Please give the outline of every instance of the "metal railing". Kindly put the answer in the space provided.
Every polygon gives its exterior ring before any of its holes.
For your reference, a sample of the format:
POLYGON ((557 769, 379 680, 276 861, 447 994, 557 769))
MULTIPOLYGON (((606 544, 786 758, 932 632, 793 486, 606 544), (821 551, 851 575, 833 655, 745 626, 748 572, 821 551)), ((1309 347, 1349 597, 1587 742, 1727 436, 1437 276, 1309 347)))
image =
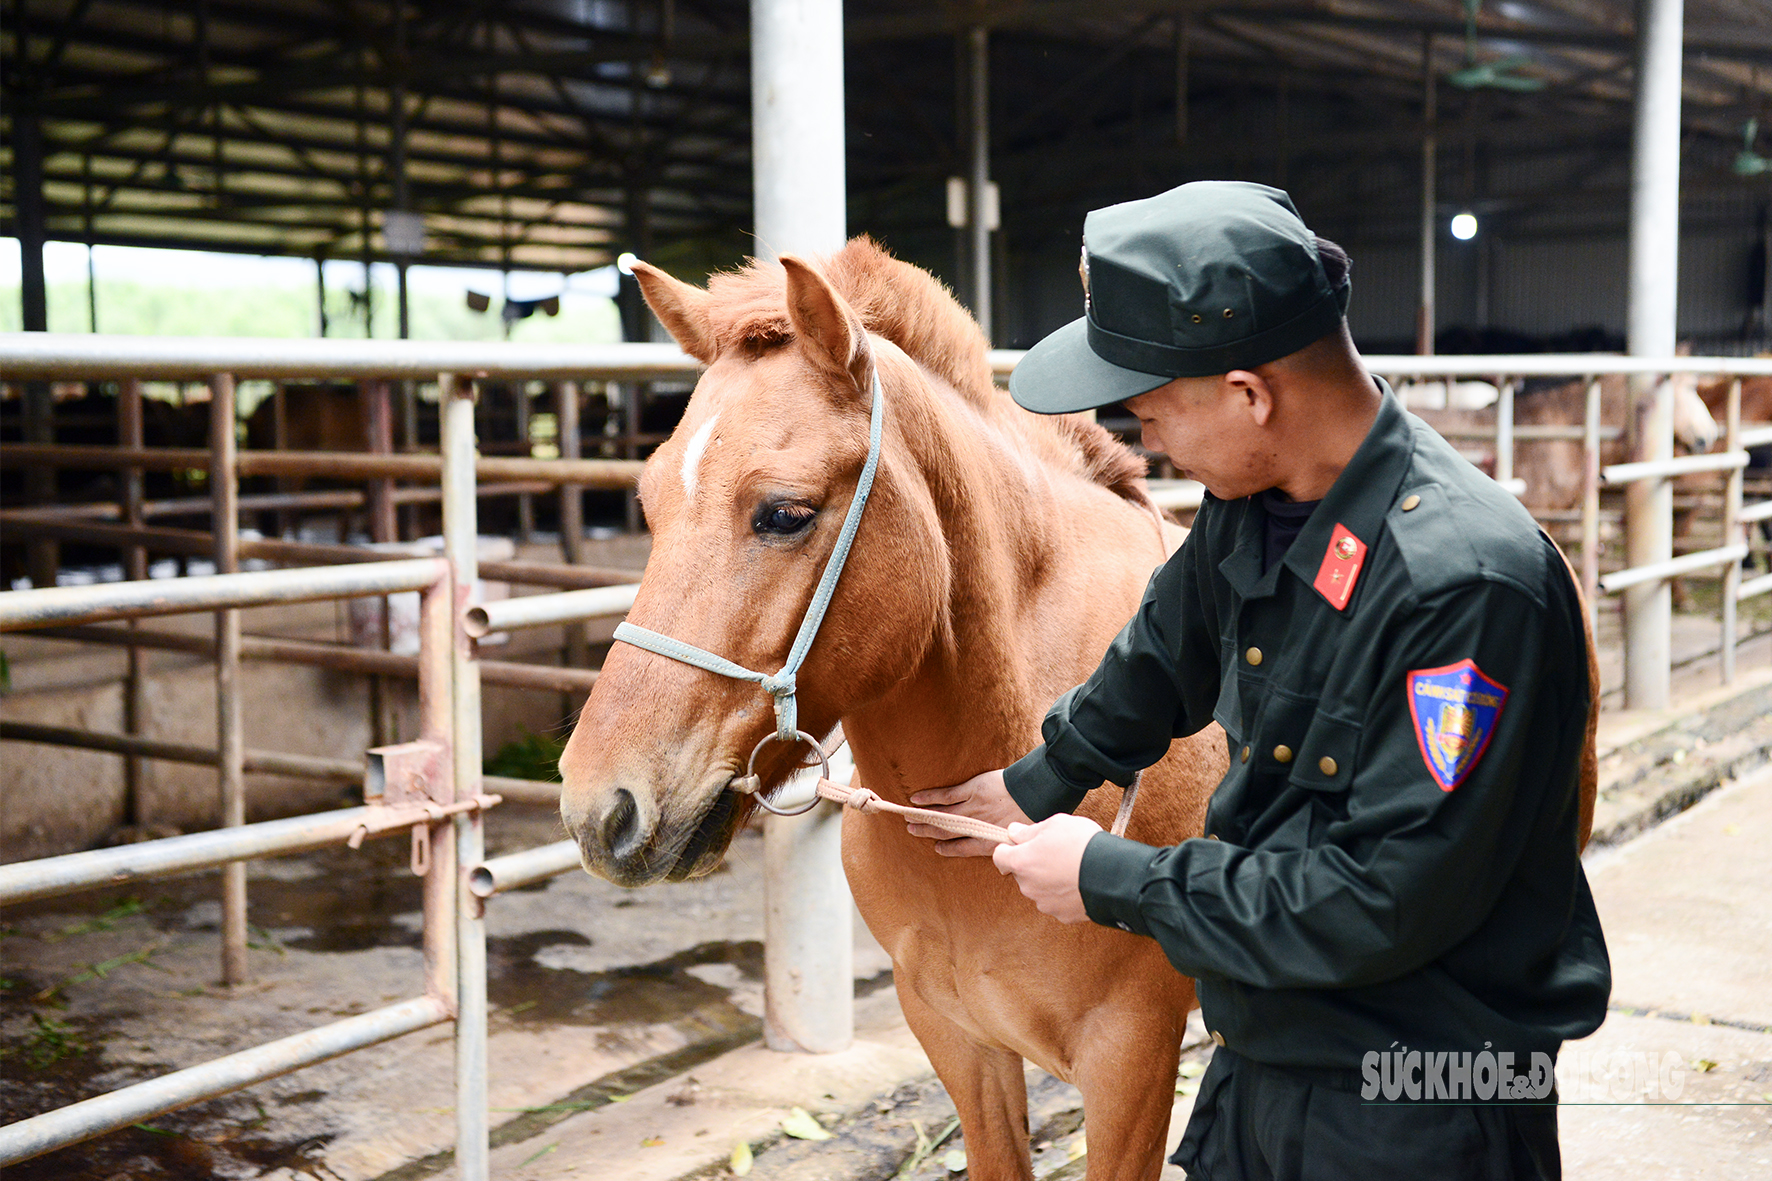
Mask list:
MULTIPOLYGON (((6 514, 8 530, 53 526, 63 538, 113 544, 139 556, 151 547, 216 555, 217 576, 0 593, 0 630, 29 625, 40 635, 138 648, 168 647, 216 659, 220 735, 215 751, 11 723, 0 736, 218 765, 228 825, 216 832, 0 868, 0 900, 148 874, 220 864, 238 871, 241 858, 308 849, 397 823, 426 831, 426 996, 198 1067, 0 1129, 0 1164, 454 1017, 457 1042, 457 1164, 464 1179, 487 1176, 485 901, 499 893, 578 868, 578 851, 569 840, 485 860, 480 816, 489 786, 541 801, 558 794, 555 786, 488 780, 481 774, 481 681, 583 692, 596 672, 479 659, 472 638, 495 631, 566 624, 625 612, 635 593, 624 572, 526 562, 481 563, 475 545, 481 479, 528 481, 527 486, 623 486, 641 465, 624 461, 485 459, 475 453, 472 377, 641 380, 693 378, 700 366, 670 346, 532 347, 336 341, 189 341, 33 334, 0 337, 0 368, 10 380, 96 378, 208 380, 213 393, 211 448, 176 452, 123 448, 0 447, 0 460, 54 466, 103 466, 137 474, 150 465, 208 468, 211 531, 148 529, 140 489, 115 512, 122 526, 57 514, 6 514), (388 803, 259 825, 241 824, 242 775, 280 756, 246 750, 238 716, 238 670, 241 659, 273 659, 418 679, 424 728, 421 750, 382 749, 370 760, 410 797, 417 762, 450 784, 449 798, 428 805, 458 811, 370 822, 388 803), (440 455, 316 455, 233 452, 234 377, 430 378, 440 386, 440 455), (372 480, 439 480, 440 490, 400 489, 396 493, 442 499, 446 558, 406 559, 344 547, 239 538, 237 480, 243 473, 298 473, 372 480), (417 579, 424 588, 419 656, 239 634, 237 609, 252 602, 382 593, 417 579), (141 616, 196 610, 219 611, 216 641, 133 627, 141 616), (560 588, 554 592, 473 606, 467 596, 479 575, 560 588), (327 563, 317 569, 231 574, 241 557, 327 563), (130 629, 94 625, 124 617, 130 629)), ((1514 448, 1538 438, 1582 439, 1588 476, 1582 519, 1584 581, 1597 592, 1732 564, 1741 554, 1734 546, 1601 576, 1597 567, 1599 483, 1664 481, 1679 471, 1726 471, 1725 529, 1772 518, 1772 504, 1741 505, 1746 448, 1772 440, 1772 432, 1739 424, 1739 387, 1733 392, 1724 454, 1600 470, 1599 442, 1620 432, 1599 423, 1599 375, 1691 372, 1772 375, 1772 360, 1530 356, 1469 358, 1373 357, 1369 366, 1386 377, 1497 377, 1497 478, 1512 482, 1514 448), (1581 427, 1516 427, 1512 413, 1513 378, 1569 375, 1587 380, 1586 420, 1581 427)), ((244 965, 244 877, 224 889, 224 972, 244 965)), ((1772 589, 1772 577, 1741 581, 1737 564, 1726 578, 1726 606, 1772 589)), ((1198 488, 1175 483, 1157 488, 1158 499, 1183 508, 1198 504, 1198 488)), ((993 371, 1006 375, 1021 354, 993 351, 993 371)), ((1733 676, 1733 628, 1726 624, 1724 671, 1733 676)))
MULTIPOLYGON (((449 562, 439 558, 89 586, 44 588, 0 594, 0 633, 128 618, 413 591, 420 593, 419 739, 402 747, 371 751, 371 761, 383 773, 366 787, 365 805, 285 820, 245 824, 237 795, 224 810, 225 826, 212 831, 0 866, 0 904, 16 903, 106 885, 215 868, 243 869, 245 860, 310 850, 410 829, 416 869, 423 867, 423 995, 229 1055, 0 1127, 0 1166, 22 1160, 456 1017, 460 990, 456 827, 478 825, 478 813, 498 800, 481 794, 477 779, 457 781, 450 763, 453 684, 452 653, 466 645, 456 642, 455 586, 449 562)), ((212 763, 219 767, 224 791, 236 789, 251 760, 244 748, 224 644, 218 663, 222 732, 215 752, 142 742, 115 744, 112 749, 212 763)), ((12 723, 0 736, 93 746, 95 736, 12 723)), ((244 927, 244 894, 223 900, 244 927)))
MULTIPOLYGON (((1739 602, 1772 591, 1772 575, 1743 581, 1739 568, 1751 549, 1736 537, 1751 522, 1772 519, 1772 502, 1743 506, 1743 476, 1751 448, 1772 444, 1772 426, 1743 427, 1740 416, 1742 378, 1772 376, 1772 358, 1696 357, 1653 358, 1585 355, 1523 355, 1472 357, 1369 357, 1369 369, 1388 378, 1479 378, 1493 381, 1497 388, 1495 439, 1497 480, 1512 479, 1516 445, 1530 439, 1581 439, 1584 459, 1581 523, 1581 576, 1592 611, 1600 595, 1665 584, 1683 576, 1704 574, 1722 576, 1720 655, 1722 680, 1732 682, 1736 676, 1739 602), (1731 378, 1721 452, 1672 458, 1670 430, 1659 442, 1670 454, 1601 467, 1601 441, 1626 434, 1624 424, 1601 424, 1600 378, 1616 374, 1644 380, 1680 374, 1721 375, 1731 378), (1625 528, 1631 550, 1672 554, 1673 512, 1671 496, 1650 495, 1681 475, 1724 472, 1723 545, 1699 552, 1644 561, 1603 575, 1599 572, 1599 494, 1602 486, 1640 489, 1626 504, 1625 528), (1584 421, 1578 437, 1569 427, 1518 428, 1512 421, 1515 382, 1526 377, 1574 377, 1585 383, 1584 421)), ((1647 627, 1627 627, 1625 634, 1627 681, 1643 665, 1638 647, 1657 655, 1657 672, 1664 677, 1672 653, 1664 620, 1650 616, 1647 627)))

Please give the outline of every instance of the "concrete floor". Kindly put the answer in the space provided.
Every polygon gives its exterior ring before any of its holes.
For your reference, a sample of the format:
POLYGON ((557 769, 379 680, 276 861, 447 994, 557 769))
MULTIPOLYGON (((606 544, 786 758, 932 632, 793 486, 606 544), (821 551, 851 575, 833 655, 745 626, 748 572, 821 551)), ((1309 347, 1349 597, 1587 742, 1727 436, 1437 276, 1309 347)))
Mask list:
POLYGON ((1612 1015, 1595 1035, 1565 1047, 1564 1057, 1589 1055, 1587 1062, 1615 1068, 1624 1054, 1678 1055, 1682 1068, 1667 1080, 1676 1086, 1625 1096, 1622 1076, 1580 1097, 1594 1105, 1566 1105, 1561 1112, 1565 1166, 1571 1178, 1772 1178, 1772 879, 1767 876, 1765 851, 1772 843, 1772 769, 1722 789, 1640 838, 1594 857, 1588 870, 1611 953, 1614 977, 1612 1015))
MULTIPOLYGON (((724 870, 704 880, 629 892, 577 873, 494 900, 489 909, 494 1177, 504 1179, 718 1177, 738 1142, 756 1153, 752 1177, 782 1181, 893 1176, 917 1132, 938 1137, 952 1113, 898 1013, 884 955, 857 921, 858 1043, 844 1055, 777 1055, 759 1046, 761 839, 750 831, 738 838, 724 870), (830 1142, 784 1140, 781 1121, 798 1105, 837 1130, 830 1142)), ((216 987, 218 913, 212 876, 138 884, 8 909, 0 935, 0 1122, 16 1118, 412 995, 419 987, 418 884, 406 871, 402 839, 252 865, 253 983, 230 991, 216 987)), ((1570 1178, 1772 1176, 1772 1106, 1697 1106, 1693 1103, 1772 1103, 1772 890, 1761 867, 1772 832, 1772 776, 1761 774, 1714 793, 1682 816, 1591 858, 1589 869, 1613 951, 1618 1011, 1575 1051, 1682 1054, 1684 1106, 1568 1106, 1563 1145, 1570 1178)), ((396 1181, 448 1175, 453 1126, 450 1031, 438 1027, 5 1170, 7 1181, 235 1177, 396 1181)), ((1041 1177, 1068 1177, 1082 1140, 1070 1088, 1030 1071, 1041 1177)), ((505 805, 488 818, 492 853, 530 847, 560 835, 552 810, 505 805)), ((1677 717, 1607 713, 1601 746, 1625 746, 1677 717)), ((1716 671, 1696 662, 1675 679, 1686 703, 1715 704, 1716 671)), ((1772 682, 1772 636, 1742 653, 1748 683, 1772 682)), ((908 1176, 918 1181, 949 1177, 944 1157, 964 1144, 947 1138, 908 1176)), ((1192 1100, 1178 1094, 1175 1135, 1192 1100)))
MULTIPOLYGON (((6 981, 0 1123, 417 994, 421 990, 417 880, 405 871, 406 841, 389 840, 251 865, 252 983, 230 990, 216 986, 218 909, 211 875, 152 883, 8 908, 0 965, 6 981)), ((761 834, 750 830, 736 840, 726 869, 700 881, 629 892, 578 872, 498 898, 488 909, 494 1126, 561 1100, 592 1081, 697 1046, 756 1039, 761 1005, 761 834)), ((451 1146, 453 1134, 452 1032, 442 1026, 298 1072, 241 1093, 153 1120, 148 1131, 130 1130, 5 1169, 7 1181, 180 1177, 375 1178, 451 1146)), ((551 809, 504 806, 489 816, 489 852, 510 851, 557 839, 559 824, 551 809)), ((890 999, 888 960, 856 920, 858 987, 890 999)))

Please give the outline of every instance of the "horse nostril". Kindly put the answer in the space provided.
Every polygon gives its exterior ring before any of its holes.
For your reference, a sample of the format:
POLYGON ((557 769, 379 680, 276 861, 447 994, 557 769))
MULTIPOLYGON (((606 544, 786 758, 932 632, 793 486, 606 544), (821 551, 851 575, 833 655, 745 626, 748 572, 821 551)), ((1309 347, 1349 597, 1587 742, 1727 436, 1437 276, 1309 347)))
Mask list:
POLYGON ((617 859, 625 859, 637 851, 643 836, 640 830, 639 811, 633 795, 628 789, 622 788, 615 791, 615 799, 605 816, 601 831, 604 845, 617 859))

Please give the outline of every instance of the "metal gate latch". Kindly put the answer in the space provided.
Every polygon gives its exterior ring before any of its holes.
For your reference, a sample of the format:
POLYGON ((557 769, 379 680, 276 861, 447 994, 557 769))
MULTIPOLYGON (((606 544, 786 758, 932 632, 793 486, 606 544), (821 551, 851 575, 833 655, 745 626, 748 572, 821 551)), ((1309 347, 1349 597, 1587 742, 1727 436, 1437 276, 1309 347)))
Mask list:
POLYGON ((454 815, 479 811, 501 802, 502 796, 482 793, 464 800, 454 800, 452 752, 446 743, 428 738, 367 750, 364 795, 371 814, 353 832, 347 843, 357 849, 366 837, 402 828, 412 828, 412 872, 423 877, 429 866, 428 827, 454 815))

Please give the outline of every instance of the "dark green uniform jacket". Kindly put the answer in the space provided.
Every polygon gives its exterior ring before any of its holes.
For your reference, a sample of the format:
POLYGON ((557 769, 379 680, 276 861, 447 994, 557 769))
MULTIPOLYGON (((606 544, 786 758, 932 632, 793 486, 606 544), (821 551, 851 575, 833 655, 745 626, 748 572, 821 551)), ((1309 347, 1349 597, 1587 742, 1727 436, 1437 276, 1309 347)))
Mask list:
POLYGON ((1044 744, 1007 770, 1008 791, 1034 820, 1071 809, 1104 780, 1126 785, 1178 738, 1218 720, 1227 734, 1231 768, 1212 796, 1204 837, 1161 849, 1102 833, 1091 840, 1081 866, 1080 891, 1093 921, 1156 938, 1176 968, 1195 979, 1206 1026, 1240 1055, 1273 1065, 1357 1069, 1367 1051, 1513 1051, 1519 1061, 1595 1030, 1604 1017, 1611 975, 1596 910, 1578 859, 1578 779, 1589 700, 1586 647, 1577 594, 1561 557, 1517 501, 1401 408, 1387 387, 1372 430, 1278 566, 1262 572, 1265 515, 1256 499, 1204 502, 1188 540, 1154 576, 1139 609, 1088 680, 1058 700, 1043 724, 1044 744))

